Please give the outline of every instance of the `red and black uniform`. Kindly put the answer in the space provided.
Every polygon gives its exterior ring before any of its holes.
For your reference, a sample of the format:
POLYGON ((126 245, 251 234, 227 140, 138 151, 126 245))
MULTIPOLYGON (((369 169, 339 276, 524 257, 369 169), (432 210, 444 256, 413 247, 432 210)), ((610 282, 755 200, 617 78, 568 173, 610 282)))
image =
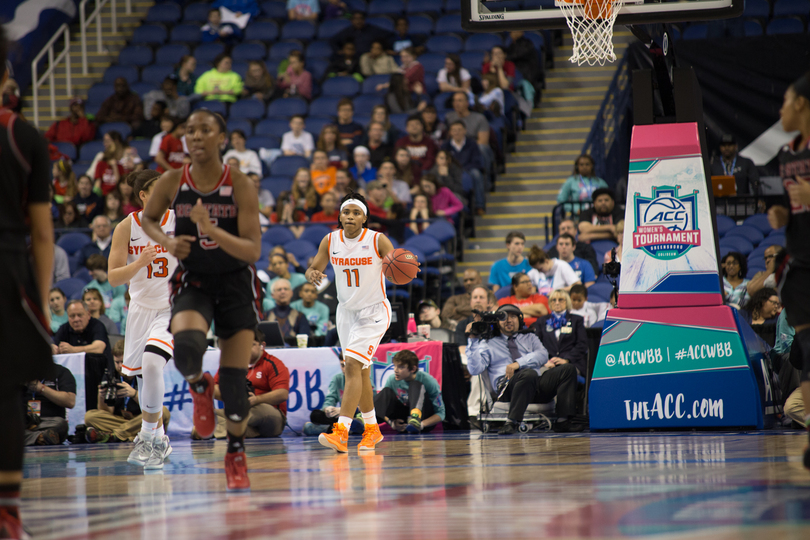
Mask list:
POLYGON ((197 188, 191 175, 191 165, 184 165, 181 181, 171 206, 176 212, 175 236, 188 235, 195 237, 189 256, 180 261, 172 279, 172 316, 181 311, 192 310, 197 311, 204 316, 209 324, 213 320, 217 336, 226 339, 241 330, 255 328, 260 318, 263 296, 261 284, 257 277, 253 264, 239 260, 222 250, 217 243, 202 233, 190 217, 192 209, 199 198, 209 211, 210 218, 216 226, 235 236, 239 236, 238 221, 238 208, 234 198, 230 167, 225 164, 220 180, 215 188, 206 194, 197 188))
MULTIPOLYGON (((247 380, 251 383, 253 392, 257 397, 275 390, 284 389, 289 390, 289 382, 290 378, 289 371, 285 364, 278 358, 263 351, 262 357, 248 369, 247 380)), ((275 406, 280 412, 286 416, 287 412, 287 403, 285 401, 275 406)), ((219 384, 219 371, 214 378, 216 384, 219 384)))

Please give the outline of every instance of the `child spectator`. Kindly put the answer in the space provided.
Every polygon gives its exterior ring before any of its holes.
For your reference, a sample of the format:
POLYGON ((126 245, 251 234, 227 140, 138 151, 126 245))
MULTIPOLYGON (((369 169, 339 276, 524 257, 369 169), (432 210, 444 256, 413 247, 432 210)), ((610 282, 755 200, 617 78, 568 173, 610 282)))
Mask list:
POLYGON ((182 138, 185 134, 185 122, 176 122, 172 128, 171 132, 164 136, 161 142, 159 151, 154 161, 158 164, 157 171, 162 173, 168 170, 182 168, 185 162, 186 155, 183 147, 182 138))
POLYGON ((205 43, 218 41, 228 45, 232 45, 240 41, 242 37, 241 32, 238 27, 230 23, 222 23, 222 16, 218 9, 213 8, 208 11, 207 24, 201 27, 201 41, 205 43))
POLYGON ((360 144, 364 134, 364 130, 362 126, 353 120, 354 108, 353 101, 349 98, 343 98, 338 102, 337 111, 338 122, 337 127, 342 144, 348 151, 352 151, 355 146, 360 144))
POLYGON ((577 284, 572 286, 569 294, 571 299, 572 307, 571 313, 582 316, 585 322, 585 327, 589 328, 598 321, 604 319, 605 313, 611 304, 604 302, 588 302, 588 290, 583 284, 577 284))
POLYGON ((336 168, 330 165, 328 159, 327 153, 321 150, 316 150, 313 155, 313 161, 311 167, 311 183, 317 193, 321 195, 334 188, 336 181, 336 168))
MULTIPOLYGON (((323 222, 330 223, 335 222, 330 227, 334 230, 336 230, 339 217, 338 204, 338 199, 333 191, 328 191, 321 196, 320 203, 322 210, 313 214, 310 220, 312 222, 323 222)), ((345 177, 345 171, 343 171, 344 175, 345 177)))
POLYGON ((303 116, 296 115, 291 118, 289 125, 291 130, 283 134, 281 148, 283 155, 288 156, 296 155, 305 157, 309 159, 315 147, 312 135, 305 130, 305 122, 303 116))
POLYGON ((349 169, 349 172, 356 178, 363 181, 365 183, 375 180, 377 177, 377 169, 372 166, 370 162, 370 153, 369 149, 363 146, 356 146, 353 152, 355 166, 349 169))
POLYGON ((317 149, 326 152, 330 165, 339 169, 348 167, 348 154, 340 138, 340 134, 336 125, 332 124, 327 124, 322 129, 317 142, 317 149))
POLYGON ((223 160, 227 162, 228 158, 235 157, 239 160, 241 171, 249 176, 255 175, 260 178, 262 174, 261 162, 258 155, 255 151, 246 148, 246 136, 243 130, 232 130, 230 137, 231 149, 223 155, 223 160))
POLYGON ((291 303, 291 307, 305 316, 309 323, 313 333, 317 337, 324 337, 329 327, 329 308, 323 303, 317 300, 318 296, 317 288, 309 282, 305 282, 300 286, 299 295, 299 299, 291 303))
POLYGON ((404 350, 394 355, 392 362, 394 366, 394 375, 388 378, 374 400, 375 411, 380 422, 385 421, 396 431, 417 434, 430 431, 445 418, 445 409, 439 385, 435 378, 419 369, 419 359, 412 351, 404 350))
POLYGON ((301 52, 296 50, 290 53, 288 59, 288 65, 286 71, 279 76, 278 85, 280 89, 284 90, 283 97, 289 97, 299 95, 308 101, 312 99, 312 75, 304 69, 304 58, 301 52))
POLYGON ((430 225, 430 221, 426 221, 418 223, 414 220, 428 220, 432 217, 430 209, 430 201, 426 194, 418 193, 413 196, 413 205, 410 212, 410 220, 408 227, 417 235, 421 233, 430 225))

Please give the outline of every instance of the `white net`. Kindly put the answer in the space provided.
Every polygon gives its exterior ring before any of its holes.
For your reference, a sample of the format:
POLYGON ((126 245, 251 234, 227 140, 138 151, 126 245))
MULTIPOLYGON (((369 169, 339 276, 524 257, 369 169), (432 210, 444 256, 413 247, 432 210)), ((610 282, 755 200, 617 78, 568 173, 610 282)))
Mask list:
POLYGON ((612 62, 616 60, 613 44, 613 31, 615 21, 623 3, 619 0, 564 0, 554 2, 563 12, 573 37, 573 53, 569 61, 579 64, 602 65, 607 61, 612 62))

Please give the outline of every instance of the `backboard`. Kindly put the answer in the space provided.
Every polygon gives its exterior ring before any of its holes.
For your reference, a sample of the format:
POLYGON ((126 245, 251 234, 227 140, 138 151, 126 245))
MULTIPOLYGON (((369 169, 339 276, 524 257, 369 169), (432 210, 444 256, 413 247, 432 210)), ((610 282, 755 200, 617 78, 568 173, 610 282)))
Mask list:
MULTIPOLYGON (((554 0, 461 0, 461 25, 466 30, 476 32, 492 32, 508 30, 528 30, 562 28, 567 26, 562 10, 556 6, 554 0)), ((731 18, 741 15, 744 7, 744 0, 684 0, 662 1, 638 0, 619 0, 624 2, 614 24, 625 25, 657 23, 670 23, 731 18)))

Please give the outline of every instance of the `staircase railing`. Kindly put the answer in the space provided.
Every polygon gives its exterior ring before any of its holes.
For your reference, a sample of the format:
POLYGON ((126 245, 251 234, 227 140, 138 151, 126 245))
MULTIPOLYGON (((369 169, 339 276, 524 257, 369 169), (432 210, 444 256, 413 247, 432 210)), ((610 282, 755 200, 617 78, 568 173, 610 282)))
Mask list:
POLYGON ((39 90, 47 79, 49 88, 51 116, 56 117, 56 92, 54 76, 56 70, 64 60, 66 76, 67 95, 72 96, 71 68, 70 55, 70 32, 67 24, 63 24, 33 60, 31 64, 32 80, 32 93, 34 113, 34 125, 39 127, 39 90), (46 53, 48 57, 48 66, 40 78, 38 72, 38 64, 46 53), (64 38, 64 45, 61 52, 56 53, 56 43, 60 38, 64 38))
MULTIPOLYGON (((88 28, 94 21, 96 24, 96 49, 99 54, 103 53, 102 42, 102 18, 101 11, 109 2, 111 8, 110 12, 112 32, 117 32, 117 18, 118 4, 117 0, 95 0, 97 6, 88 17, 87 12, 87 5, 90 0, 82 0, 79 7, 80 15, 81 44, 82 62, 82 75, 88 75, 88 58, 87 54, 88 28)), ((125 8, 127 14, 132 14, 131 0, 124 0, 125 8)))

